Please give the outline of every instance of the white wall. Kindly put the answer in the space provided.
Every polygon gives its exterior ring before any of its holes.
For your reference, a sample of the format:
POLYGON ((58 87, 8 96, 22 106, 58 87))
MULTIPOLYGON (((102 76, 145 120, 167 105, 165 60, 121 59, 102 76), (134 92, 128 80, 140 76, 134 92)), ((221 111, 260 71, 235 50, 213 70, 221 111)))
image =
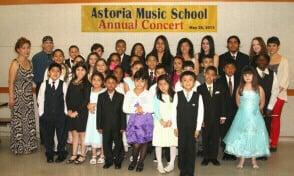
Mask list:
MULTIPOLYGON (((58 5, 30 5, 0 6, 0 58, 2 63, 0 65, 0 87, 7 87, 7 78, 8 66, 10 62, 15 56, 13 49, 15 41, 22 35, 30 39, 32 43, 32 55, 40 50, 41 40, 44 35, 53 35, 56 48, 60 48, 67 52, 69 45, 75 44, 80 47, 82 55, 86 56, 92 43, 97 42, 102 43, 105 47, 105 58, 110 53, 114 51, 114 44, 116 40, 122 38, 126 40, 128 47, 127 52, 129 53, 133 44, 141 41, 144 45, 147 53, 152 49, 154 40, 158 34, 165 34, 169 40, 171 49, 175 55, 177 41, 183 37, 187 37, 191 39, 195 46, 195 51, 199 51, 201 38, 208 33, 164 33, 124 33, 81 33, 81 4, 60 4, 58 5)), ((262 36, 265 40, 269 37, 275 35, 279 37, 281 41, 281 53, 289 59, 290 65, 294 69, 294 63, 292 59, 294 52, 292 43, 294 38, 294 23, 292 22, 294 18, 294 3, 260 3, 240 2, 236 3, 214 2, 207 3, 191 2, 185 3, 173 3, 184 5, 195 4, 214 4, 218 5, 218 32, 214 33, 209 33, 214 37, 216 45, 216 52, 220 54, 226 50, 226 40, 228 36, 235 34, 239 36, 241 40, 241 50, 248 54, 251 39, 256 36, 262 36)), ((290 108, 294 105, 294 97, 289 99, 289 103, 287 104, 284 112, 282 134, 284 136, 294 136, 294 131, 291 127, 294 121, 291 117, 294 113, 294 108, 290 108)), ((291 84, 290 88, 294 88, 294 81, 291 77, 291 84)), ((136 3, 141 4, 152 5, 152 3, 136 3)), ((170 3, 159 3, 162 4, 172 4, 170 3)))

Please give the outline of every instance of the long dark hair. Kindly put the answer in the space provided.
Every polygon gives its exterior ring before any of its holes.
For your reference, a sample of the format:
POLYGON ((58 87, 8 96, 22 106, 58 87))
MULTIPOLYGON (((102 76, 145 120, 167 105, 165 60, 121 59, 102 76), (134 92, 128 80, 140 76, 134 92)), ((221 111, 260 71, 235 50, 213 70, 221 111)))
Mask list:
POLYGON ((84 62, 78 62, 73 68, 73 76, 71 82, 72 84, 75 80, 76 82, 77 77, 76 72, 77 68, 82 67, 84 69, 85 69, 86 72, 84 76, 81 80, 81 83, 87 83, 88 81, 88 76, 87 78, 88 73, 87 64, 84 62))
POLYGON ((178 56, 183 56, 183 54, 181 50, 181 48, 183 44, 184 43, 188 43, 190 48, 189 49, 189 54, 190 58, 193 58, 194 56, 194 49, 193 44, 190 39, 186 38, 183 38, 181 39, 180 40, 178 43, 176 56, 177 55, 178 56))
POLYGON ((208 35, 207 35, 203 37, 201 41, 201 47, 199 55, 199 62, 201 63, 203 58, 206 57, 208 57, 213 58, 215 54, 215 46, 214 41, 212 36, 208 35), (209 51, 209 52, 206 56, 204 49, 202 48, 202 44, 204 40, 208 40, 209 46, 210 46, 209 51))
POLYGON ((244 79, 244 75, 248 74, 252 74, 253 75, 252 84, 253 90, 259 93, 259 87, 258 80, 256 72, 253 67, 249 66, 247 66, 243 68, 241 75, 241 77, 240 81, 238 94, 241 96, 243 95, 243 91, 246 83, 244 79))
POLYGON ((159 81, 162 81, 163 80, 167 82, 169 86, 168 93, 170 97, 170 100, 172 103, 175 92, 172 87, 170 78, 168 78, 170 77, 166 74, 159 76, 157 80, 156 95, 159 100, 163 102, 165 101, 162 98, 162 92, 159 88, 158 85, 159 81))
POLYGON ((145 56, 146 54, 144 46, 142 43, 135 43, 132 48, 131 51, 131 56, 135 55, 135 49, 137 46, 141 46, 143 50, 143 53, 141 57, 140 58, 141 62, 145 63, 145 56))

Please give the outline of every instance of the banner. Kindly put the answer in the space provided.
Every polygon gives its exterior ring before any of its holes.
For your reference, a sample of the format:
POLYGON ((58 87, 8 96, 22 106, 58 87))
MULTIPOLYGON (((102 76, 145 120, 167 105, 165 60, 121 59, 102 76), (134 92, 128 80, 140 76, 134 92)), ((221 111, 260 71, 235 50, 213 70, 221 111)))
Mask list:
POLYGON ((136 5, 124 6, 104 5, 100 6, 96 5, 84 5, 81 9, 82 32, 217 32, 217 5, 174 5, 170 6, 156 5, 136 5))

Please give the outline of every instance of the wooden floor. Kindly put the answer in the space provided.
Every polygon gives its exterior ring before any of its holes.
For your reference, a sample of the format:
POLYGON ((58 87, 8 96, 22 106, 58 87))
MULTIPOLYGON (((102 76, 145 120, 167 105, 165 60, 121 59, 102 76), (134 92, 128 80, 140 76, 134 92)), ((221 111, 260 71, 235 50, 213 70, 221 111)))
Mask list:
MULTIPOLYGON (((0 175, 3 176, 72 176, 127 176, 131 175, 152 176, 160 175, 156 169, 156 163, 152 162, 153 155, 148 156, 145 162, 145 170, 141 173, 131 172, 127 170, 127 168, 129 161, 125 160, 121 170, 116 170, 113 168, 106 170, 102 168, 102 165, 90 165, 88 161, 80 165, 68 165, 64 163, 58 164, 47 164, 42 146, 38 152, 28 155, 16 156, 11 153, 9 149, 9 138, 5 137, 1 137, 0 150, 0 175)), ((232 161, 222 161, 221 166, 217 167, 210 165, 206 167, 200 166, 201 158, 197 158, 196 163, 196 175, 205 176, 215 175, 216 176, 294 176, 294 142, 282 142, 277 153, 272 154, 268 161, 263 161, 259 162, 260 168, 256 170, 252 169, 249 160, 245 165, 244 169, 240 170, 236 169, 236 162, 232 161)), ((164 175, 173 176, 179 175, 178 169, 175 169, 175 171, 164 175)))

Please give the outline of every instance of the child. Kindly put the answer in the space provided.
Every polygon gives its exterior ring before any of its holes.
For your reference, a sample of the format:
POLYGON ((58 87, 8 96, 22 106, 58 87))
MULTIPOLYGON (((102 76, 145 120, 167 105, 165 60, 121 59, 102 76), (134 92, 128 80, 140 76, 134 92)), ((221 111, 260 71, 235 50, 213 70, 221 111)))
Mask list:
POLYGON ((92 159, 90 160, 90 164, 103 163, 104 163, 104 157, 102 152, 100 152, 100 156, 97 162, 97 149, 101 149, 102 147, 102 135, 97 131, 96 124, 96 108, 98 100, 98 96, 103 92, 106 90, 103 88, 103 84, 104 78, 102 74, 98 72, 94 72, 91 77, 90 79, 92 84, 92 87, 90 95, 90 101, 87 107, 89 112, 88 115, 85 137, 85 145, 93 147, 92 148, 92 159))
POLYGON ((88 77, 89 81, 91 81, 91 77, 95 69, 95 65, 99 57, 98 56, 95 52, 93 52, 89 54, 87 58, 87 61, 86 62, 88 66, 88 71, 89 69, 88 73, 88 77))
POLYGON ((158 61, 157 56, 156 56, 152 54, 148 54, 146 58, 146 63, 148 71, 149 78, 148 81, 148 89, 154 84, 156 83, 155 74, 155 69, 158 63, 158 61))
POLYGON ((114 53, 110 54, 110 55, 108 59, 109 70, 112 71, 116 68, 115 67, 120 65, 121 63, 120 59, 120 55, 117 53, 114 53))
POLYGON ((268 146, 269 146, 269 140, 267 131, 262 116, 261 111, 263 110, 265 102, 265 96, 262 87, 258 85, 257 77, 253 68, 249 67, 245 67, 242 72, 240 84, 237 90, 236 97, 237 104, 239 108, 232 124, 224 140, 226 146, 225 151, 226 153, 235 155, 240 158, 240 162, 236 167, 242 169, 246 158, 252 158, 252 164, 255 169, 259 168, 256 161, 256 157, 263 156, 267 156, 270 154, 268 146))
MULTIPOLYGON (((257 65, 256 69, 258 81, 259 85, 263 88, 265 95, 265 104, 262 112, 266 126, 268 134, 270 134, 271 124, 271 118, 272 110, 276 102, 279 91, 279 87, 276 75, 272 70, 268 69, 268 67, 270 60, 270 56, 266 54, 262 54, 257 56, 256 57, 255 64, 257 65)), ((268 159, 265 157, 261 157, 257 159, 266 160, 268 159)))
POLYGON ((173 64, 173 71, 171 76, 172 84, 172 85, 174 89, 176 84, 179 80, 181 72, 182 74, 183 68, 184 58, 182 57, 178 57, 177 55, 174 59, 173 64))
POLYGON ((99 59, 101 59, 103 55, 104 51, 104 49, 103 45, 102 45, 98 43, 94 43, 91 47, 91 52, 95 52, 97 54, 99 59))
POLYGON ((202 59, 201 66, 202 68, 200 72, 197 76, 197 80, 202 84, 204 84, 205 80, 205 72, 206 68, 210 66, 214 66, 214 62, 213 58, 209 57, 205 57, 202 59))
POLYGON ((69 48, 69 56, 70 56, 66 61, 65 59, 65 63, 68 67, 69 68, 71 69, 74 65, 74 58, 79 55, 80 55, 79 49, 78 46, 74 45, 71 45, 69 48))
MULTIPOLYGON (((134 76, 137 71, 141 69, 143 69, 144 66, 142 62, 138 61, 136 61, 131 67, 131 69, 130 76, 124 78, 124 90, 126 94, 129 90, 133 90, 135 87, 134 80, 134 76)), ((146 86, 147 88, 147 85, 146 86)))
POLYGON ((152 141, 153 129, 153 119, 152 115, 153 109, 153 101, 150 94, 146 89, 147 82, 148 78, 148 74, 143 71, 145 70, 141 69, 134 74, 135 88, 127 92, 124 100, 123 107, 124 112, 130 115, 127 127, 127 139, 129 144, 132 144, 133 148, 133 161, 129 164, 128 170, 134 170, 136 166, 136 171, 139 172, 143 171, 144 167, 144 162, 147 152, 148 142, 152 141), (137 164, 138 158, 140 152, 140 158, 137 164))
POLYGON ((117 65, 113 71, 113 75, 116 77, 117 81, 117 84, 116 91, 122 94, 125 94, 124 89, 124 84, 123 80, 124 72, 121 66, 119 64, 118 67, 117 65))
POLYGON ((54 161, 54 135, 56 131, 58 141, 58 145, 57 150, 58 156, 54 162, 62 162, 66 159, 67 152, 66 154, 65 148, 67 136, 66 119, 67 108, 65 102, 65 98, 67 87, 65 83, 60 79, 61 71, 62 70, 61 65, 56 63, 53 63, 49 66, 48 71, 49 79, 45 81, 41 84, 40 90, 38 96, 39 111, 40 119, 42 119, 44 142, 46 150, 45 154, 46 154, 48 164, 54 161))
POLYGON ((157 169, 161 173, 166 173, 171 172, 174 168, 174 163, 176 156, 178 141, 177 137, 174 135, 174 131, 172 125, 171 119, 172 115, 170 109, 172 109, 172 100, 174 96, 174 92, 171 85, 170 78, 166 74, 158 77, 157 81, 158 87, 157 85, 157 90, 156 97, 154 97, 154 124, 153 139, 152 143, 155 148, 156 156, 158 163, 157 169), (170 147, 170 160, 167 167, 163 168, 162 157, 162 147, 170 147))
POLYGON ((105 79, 108 73, 108 69, 107 62, 103 59, 98 59, 95 65, 95 71, 97 71, 103 74, 103 75, 105 79))
MULTIPOLYGON (((74 67, 77 63, 81 62, 84 63, 85 62, 85 58, 83 56, 79 55, 75 57, 74 60, 74 67)), ((73 71, 72 74, 74 74, 73 71)))
MULTIPOLYGON (((227 113, 226 118, 227 118, 224 124, 222 124, 220 129, 221 135, 221 139, 224 139, 232 123, 237 111, 238 107, 236 103, 236 92, 239 82, 239 77, 236 73, 236 66, 234 61, 230 61, 225 62, 224 66, 224 70, 223 70, 225 74, 220 77, 217 81, 223 86, 225 93, 225 104, 227 113)), ((223 157, 222 160, 236 160, 236 158, 234 155, 230 155, 226 153, 223 153, 223 157)), ((221 144, 224 152, 225 146, 226 145, 222 142, 221 144)))
POLYGON ((124 71, 128 71, 130 68, 130 56, 126 54, 125 55, 126 48, 126 44, 125 40, 121 39, 120 39, 116 41, 115 48, 116 52, 120 55, 121 62, 122 68, 123 66, 124 71))
POLYGON ((226 119, 225 98, 225 93, 223 88, 221 84, 216 82, 215 81, 217 73, 217 69, 213 66, 208 66, 205 71, 205 83, 198 87, 198 92, 202 95, 204 107, 204 125, 202 132, 203 154, 204 158, 201 164, 206 167, 210 161, 213 165, 217 166, 221 165, 217 159, 220 134, 219 130, 220 128, 220 124, 224 123, 226 119))
POLYGON ((68 87, 68 90, 66 96, 66 102, 68 110, 68 122, 69 130, 72 134, 72 155, 67 162, 68 164, 73 163, 79 164, 84 162, 86 159, 86 147, 84 142, 85 136, 85 132, 87 123, 88 111, 87 106, 89 102, 90 91, 91 87, 87 77, 87 67, 86 63, 78 62, 74 67, 73 72, 74 76, 68 87), (77 157, 78 144, 81 143, 81 155, 77 157))
MULTIPOLYGON (((162 64, 158 64, 155 69, 155 76, 156 80, 159 76, 166 74, 167 74, 167 72, 164 65, 162 64)), ((155 96, 156 95, 157 83, 153 84, 149 89, 149 92, 153 95, 151 96, 155 96)))
POLYGON ((105 92, 100 94, 98 99, 99 99, 97 106, 97 128, 103 136, 103 147, 105 155, 105 164, 102 168, 107 169, 113 165, 113 162, 115 165, 115 169, 121 169, 121 164, 123 160, 122 152, 123 150, 122 134, 125 130, 126 126, 126 117, 122 110, 124 99, 124 95, 119 93, 115 91, 117 84, 117 80, 115 76, 110 75, 105 78, 105 85, 107 89, 105 92), (113 142, 115 144, 113 152, 112 150, 112 146, 113 142))
POLYGON ((190 175, 194 175, 195 165, 195 159, 196 155, 195 150, 196 146, 195 145, 195 138, 198 138, 201 128, 203 120, 203 104, 202 97, 199 93, 194 91, 193 89, 196 79, 196 74, 192 71, 186 71, 181 74, 180 80, 184 89, 176 93, 173 100, 172 117, 172 126, 174 129, 175 135, 178 136, 178 150, 179 158, 178 163, 180 171, 180 176, 190 175))

